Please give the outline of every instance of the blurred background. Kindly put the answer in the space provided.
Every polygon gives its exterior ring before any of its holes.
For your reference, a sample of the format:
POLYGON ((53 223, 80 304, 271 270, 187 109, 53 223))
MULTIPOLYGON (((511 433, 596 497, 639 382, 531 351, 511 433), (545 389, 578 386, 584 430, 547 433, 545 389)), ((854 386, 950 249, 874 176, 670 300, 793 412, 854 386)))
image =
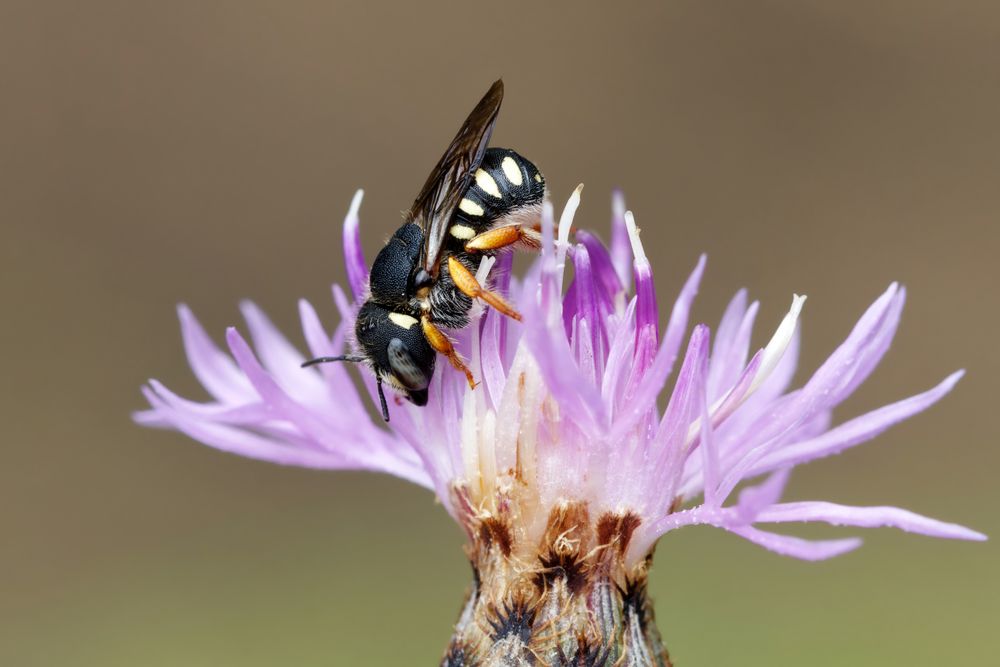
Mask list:
MULTIPOLYGON (((840 420, 928 388, 958 367, 970 372, 945 401, 862 448, 796 471, 788 497, 901 506, 1000 535, 996 414, 1000 187, 1000 9, 992 2, 755 2, 382 4, 339 0, 186 2, 6 0, 0 7, 0 293, 4 304, 0 489, 0 664, 15 666, 437 665, 469 580, 459 532, 428 493, 393 478, 279 468, 222 454, 173 433, 140 429, 130 421, 142 382, 154 376, 186 396, 203 396, 187 368, 173 307, 187 301, 218 340, 245 296, 257 300, 299 344, 296 300, 307 296, 333 326, 329 284, 343 282, 339 225, 356 187, 367 189, 361 216, 369 258, 392 230, 465 114, 496 77, 504 76, 508 92, 494 142, 519 149, 544 170, 558 208, 579 181, 587 184, 578 222, 606 231, 612 187, 622 186, 642 228, 663 301, 671 300, 701 251, 710 257, 695 316, 714 325, 731 294, 742 285, 763 302, 759 329, 773 329, 794 292, 807 294, 801 381, 823 360, 890 280, 904 281, 911 293, 896 343, 878 371, 837 415, 840 420)), ((997 659, 1000 594, 997 545, 943 542, 887 530, 867 531, 864 549, 824 564, 795 563, 713 529, 686 529, 661 540, 651 582, 659 624, 678 665, 983 665, 997 659)), ((801 534, 844 535, 831 527, 801 534)))

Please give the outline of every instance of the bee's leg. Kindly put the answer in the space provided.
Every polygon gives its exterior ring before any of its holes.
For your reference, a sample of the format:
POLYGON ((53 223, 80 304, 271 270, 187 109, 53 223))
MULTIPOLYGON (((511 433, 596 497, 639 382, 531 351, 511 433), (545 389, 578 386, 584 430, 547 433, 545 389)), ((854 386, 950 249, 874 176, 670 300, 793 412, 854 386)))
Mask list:
POLYGON ((469 369, 460 358, 451 341, 446 334, 437 327, 429 318, 427 314, 423 314, 420 321, 423 332, 426 338, 433 349, 438 352, 445 355, 454 368, 464 373, 469 384, 470 388, 474 389, 476 385, 475 379, 469 369))
POLYGON ((502 314, 519 321, 522 319, 521 315, 504 299, 499 295, 480 286, 475 276, 453 256, 448 256, 449 273, 456 286, 462 292, 473 299, 479 298, 502 314))
POLYGON ((379 397, 382 414, 385 422, 389 422, 390 420, 387 403, 383 389, 383 381, 381 376, 376 376, 377 392, 379 397))
POLYGON ((475 236, 465 243, 466 252, 487 252, 502 249, 518 244, 535 248, 540 247, 541 243, 540 232, 540 226, 526 226, 519 224, 506 225, 490 229, 475 236))

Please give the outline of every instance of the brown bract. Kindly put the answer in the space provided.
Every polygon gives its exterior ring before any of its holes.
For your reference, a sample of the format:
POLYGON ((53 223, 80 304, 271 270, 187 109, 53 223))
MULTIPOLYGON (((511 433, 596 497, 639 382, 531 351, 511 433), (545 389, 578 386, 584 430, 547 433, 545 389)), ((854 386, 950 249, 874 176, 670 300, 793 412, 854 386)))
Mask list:
POLYGON ((474 571, 472 584, 441 667, 512 667, 521 665, 599 667, 603 666, 668 667, 672 665, 654 622, 652 606, 646 594, 647 572, 652 555, 629 568, 624 557, 632 534, 641 522, 635 513, 604 513, 594 518, 585 502, 563 501, 550 510, 539 537, 532 538, 527 530, 516 530, 511 526, 524 524, 513 513, 518 503, 502 504, 492 512, 474 512, 468 503, 457 503, 468 510, 461 518, 470 540, 466 548, 474 571))

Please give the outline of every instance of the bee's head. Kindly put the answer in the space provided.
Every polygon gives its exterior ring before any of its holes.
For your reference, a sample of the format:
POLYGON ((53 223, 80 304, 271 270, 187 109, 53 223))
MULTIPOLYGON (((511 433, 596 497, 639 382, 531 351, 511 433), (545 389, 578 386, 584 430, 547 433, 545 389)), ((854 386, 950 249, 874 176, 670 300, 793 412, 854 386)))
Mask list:
POLYGON ((414 404, 422 406, 428 402, 428 386, 433 375, 436 354, 424 335, 418 318, 411 314, 393 311, 370 301, 364 304, 359 312, 356 324, 356 337, 371 363, 378 377, 387 382, 414 404))

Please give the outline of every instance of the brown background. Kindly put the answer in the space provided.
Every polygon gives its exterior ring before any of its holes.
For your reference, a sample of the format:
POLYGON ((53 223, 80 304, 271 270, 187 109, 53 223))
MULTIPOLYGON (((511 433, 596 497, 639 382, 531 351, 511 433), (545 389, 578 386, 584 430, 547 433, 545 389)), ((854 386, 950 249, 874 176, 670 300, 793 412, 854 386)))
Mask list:
MULTIPOLYGON (((284 469, 219 454, 175 434, 134 427, 128 413, 143 405, 137 388, 149 375, 199 397, 183 355, 173 304, 188 301, 216 335, 238 319, 237 301, 252 296, 298 341, 295 301, 305 295, 333 322, 328 284, 343 280, 338 226, 356 186, 368 189, 362 220, 369 256, 391 230, 462 117, 494 78, 505 76, 507 98, 495 142, 514 146, 543 167, 559 205, 579 181, 587 183, 580 224, 606 229, 610 188, 622 185, 641 225, 663 297, 674 294, 701 250, 711 258, 695 315, 714 325, 732 291, 745 284, 762 302, 761 335, 778 321, 793 291, 807 294, 803 376, 828 354, 867 304, 894 278, 911 288, 902 328, 881 369, 838 414, 841 419, 928 387, 959 366, 970 374, 943 403, 863 448, 796 472, 789 497, 900 505, 997 534, 997 308, 1000 145, 1000 14, 995 3, 676 2, 567 4, 499 2, 378 4, 366 2, 27 2, 0 4, 0 291, 3 301, 2 463, 0 467, 0 665, 436 665, 468 579, 457 531, 427 493, 388 478, 284 469)), ((1000 588, 996 545, 940 542, 890 531, 869 531, 863 550, 824 565, 792 562, 710 529, 689 529, 661 541, 652 582, 660 625, 679 665, 973 665, 996 659, 1000 588)))

